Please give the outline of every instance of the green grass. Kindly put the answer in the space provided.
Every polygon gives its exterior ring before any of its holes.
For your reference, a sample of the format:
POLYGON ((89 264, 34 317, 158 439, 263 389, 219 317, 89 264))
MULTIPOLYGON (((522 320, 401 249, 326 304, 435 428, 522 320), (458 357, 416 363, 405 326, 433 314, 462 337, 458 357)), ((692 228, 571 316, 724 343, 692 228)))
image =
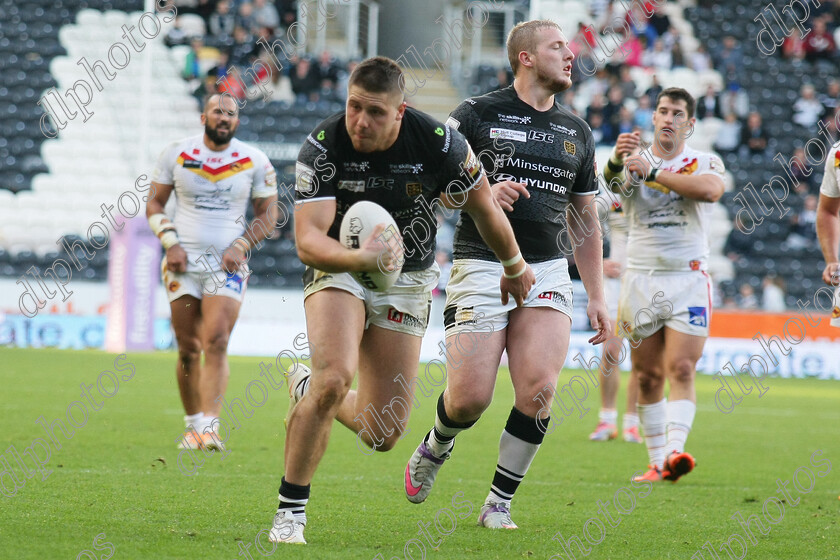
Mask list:
MULTIPOLYGON (((599 515, 597 500, 608 502, 625 486, 636 496, 636 506, 587 556, 594 559, 689 558, 708 540, 716 546, 741 528, 729 518, 736 512, 761 515, 762 502, 776 494, 776 478, 789 479, 820 448, 833 467, 795 507, 786 506, 783 520, 747 550, 748 559, 838 558, 838 529, 840 382, 768 379, 769 391, 760 399, 752 393, 729 416, 718 412, 713 403, 714 380, 703 375, 698 381, 699 408, 688 447, 698 460, 698 468, 677 484, 658 484, 642 499, 645 489, 630 486, 629 477, 647 464, 644 447, 617 442, 593 444, 586 439, 596 420, 597 401, 594 390, 586 403, 593 408, 584 419, 569 417, 548 436, 513 504, 518 532, 492 532, 475 526, 476 513, 487 493, 495 465, 499 435, 512 402, 511 384, 504 370, 491 408, 473 429, 459 437, 456 453, 440 474, 432 496, 419 507, 404 500, 403 469, 419 438, 432 422, 436 396, 423 398, 412 414, 409 434, 393 451, 369 457, 359 453, 352 433, 338 425, 313 483, 307 531, 308 546, 279 548, 271 557, 362 559, 402 557, 405 543, 418 534, 418 522, 431 524, 459 491, 473 510, 435 550, 426 549, 426 559, 565 558, 552 535, 582 536, 584 522, 599 515)), ((240 559, 238 542, 252 543, 257 533, 270 525, 282 470, 283 420, 288 401, 283 387, 230 437, 231 454, 223 461, 210 457, 194 477, 179 472, 175 440, 183 421, 174 378, 174 354, 139 354, 130 356, 137 373, 68 440, 52 452, 48 467, 54 472, 43 482, 37 474, 12 498, 0 496, 0 557, 22 559, 76 558, 101 532, 117 548, 113 559, 240 559)), ((1 450, 13 443, 19 451, 44 434, 35 418, 64 418, 67 405, 80 398, 80 383, 95 384, 100 371, 113 368, 113 356, 99 352, 1 349, 0 354, 0 415, 4 433, 1 450)), ((259 374, 258 358, 232 358, 228 398, 243 396, 246 383, 259 374)), ((252 558, 263 557, 251 547, 252 558)))

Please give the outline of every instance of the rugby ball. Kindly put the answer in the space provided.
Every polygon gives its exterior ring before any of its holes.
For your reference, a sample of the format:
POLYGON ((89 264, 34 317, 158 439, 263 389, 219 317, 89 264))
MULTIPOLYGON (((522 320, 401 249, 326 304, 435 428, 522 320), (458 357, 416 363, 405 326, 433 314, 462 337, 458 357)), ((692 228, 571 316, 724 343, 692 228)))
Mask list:
MULTIPOLYGON (((390 246, 401 242, 396 222, 387 210, 374 202, 366 201, 361 201, 352 205, 345 214, 340 225, 339 237, 342 244, 349 249, 357 249, 361 247, 372 233, 378 224, 386 224, 383 234, 383 241, 390 246)), ((402 261, 394 271, 387 271, 382 267, 375 271, 349 273, 364 287, 376 291, 384 291, 394 285, 401 271, 402 261)), ((382 254, 386 254, 389 249, 384 249, 382 254)))

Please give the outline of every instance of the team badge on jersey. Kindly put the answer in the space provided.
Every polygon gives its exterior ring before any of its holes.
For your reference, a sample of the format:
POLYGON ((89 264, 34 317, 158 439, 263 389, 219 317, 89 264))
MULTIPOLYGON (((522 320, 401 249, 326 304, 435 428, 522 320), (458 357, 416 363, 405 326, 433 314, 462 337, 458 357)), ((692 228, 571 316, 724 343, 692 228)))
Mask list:
POLYGON ((406 195, 413 198, 422 194, 422 183, 412 182, 406 184, 406 195))
POLYGON ((576 153, 576 147, 574 143, 567 140, 564 140, 564 147, 565 151, 571 155, 575 155, 576 153))
POLYGON ((698 166, 698 161, 696 157, 689 162, 685 163, 686 164, 675 173, 682 174, 693 174, 697 170, 698 166))
POLYGON ((692 325, 702 327, 707 327, 707 316, 705 307, 688 307, 689 317, 689 323, 692 325))

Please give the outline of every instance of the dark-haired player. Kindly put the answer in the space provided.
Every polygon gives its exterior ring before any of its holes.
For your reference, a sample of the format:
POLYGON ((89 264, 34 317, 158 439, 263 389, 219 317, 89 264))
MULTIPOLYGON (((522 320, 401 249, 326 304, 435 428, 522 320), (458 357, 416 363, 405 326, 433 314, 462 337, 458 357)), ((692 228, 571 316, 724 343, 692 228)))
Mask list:
POLYGON ((562 247, 565 234, 574 239, 574 255, 589 298, 588 315, 591 327, 599 332, 589 341, 596 344, 605 340, 611 330, 602 285, 602 252, 600 224, 592 205, 597 186, 592 133, 584 121, 556 103, 555 94, 570 88, 573 55, 559 26, 552 21, 538 20, 517 24, 507 38, 508 55, 515 78, 511 86, 464 102, 452 112, 447 122, 461 131, 476 150, 491 150, 495 159, 494 193, 507 213, 523 255, 536 273, 536 284, 522 307, 501 304, 484 287, 502 268, 478 233, 477 224, 467 215, 462 215, 454 239, 454 261, 447 289, 445 320, 447 353, 447 387, 438 400, 435 423, 408 462, 405 473, 406 497, 415 504, 425 500, 444 461, 450 456, 456 435, 474 424, 491 403, 502 353, 506 350, 516 399, 501 435, 498 460, 490 491, 480 512, 479 523, 485 527, 515 529, 510 513, 510 503, 538 450, 548 426, 547 410, 536 396, 546 387, 555 388, 571 339, 572 285, 562 247), (478 353, 458 341, 459 335, 477 329, 491 332, 478 353), (565 220, 570 205, 577 217, 565 220))
POLYGON ((293 409, 288 417, 284 474, 279 491, 279 506, 270 535, 273 542, 306 543, 303 534, 311 480, 324 453, 334 418, 359 434, 359 438, 373 448, 386 452, 398 441, 405 428, 413 396, 410 388, 417 372, 422 338, 427 326, 433 288, 438 284, 439 269, 434 260, 435 219, 433 206, 458 207, 471 216, 494 252, 509 263, 484 288, 507 303, 509 294, 521 305, 534 281, 533 271, 521 258, 513 232, 493 194, 477 157, 459 132, 405 105, 403 73, 393 60, 377 56, 360 63, 350 75, 346 110, 329 117, 309 135, 299 153, 296 171, 295 233, 298 256, 308 267, 304 275, 305 310, 313 370, 298 365, 288 377, 293 409), (362 287, 348 272, 376 270, 401 258, 399 250, 384 250, 375 232, 359 250, 348 250, 337 240, 340 223, 349 206, 360 200, 374 201, 392 214, 404 239, 404 263, 396 285, 381 293, 362 287), (356 392, 349 389, 358 368, 359 378, 356 392), (383 433, 373 433, 362 426, 379 426, 383 433), (408 386, 394 381, 402 373, 408 386), (394 404, 401 402, 403 411, 394 412, 394 404), (382 417, 372 421, 372 412, 382 417))
POLYGON ((617 331, 631 342, 631 366, 639 375, 638 411, 650 460, 649 470, 639 480, 676 480, 693 469, 695 459, 683 449, 696 412, 695 378, 697 362, 701 356, 708 333, 711 310, 711 280, 706 272, 709 255, 707 205, 716 202, 724 192, 724 165, 718 156, 689 148, 685 142, 694 125, 695 99, 682 88, 668 88, 659 93, 653 117, 655 143, 642 149, 639 132, 620 134, 604 175, 615 191, 622 193, 629 226, 627 267, 622 280, 617 331), (663 397, 666 378, 670 386, 668 401, 663 397))

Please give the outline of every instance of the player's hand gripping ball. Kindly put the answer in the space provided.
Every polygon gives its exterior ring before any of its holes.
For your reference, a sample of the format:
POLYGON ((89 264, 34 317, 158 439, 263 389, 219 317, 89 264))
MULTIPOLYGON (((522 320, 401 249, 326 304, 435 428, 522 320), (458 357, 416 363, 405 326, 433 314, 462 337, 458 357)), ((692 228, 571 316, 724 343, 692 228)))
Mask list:
POLYGON ((394 219, 384 207, 369 201, 361 201, 351 205, 342 220, 339 233, 340 242, 349 249, 362 249, 381 224, 385 226, 381 233, 377 233, 374 242, 379 249, 376 262, 370 270, 350 273, 363 286, 375 291, 383 291, 393 286, 400 274, 404 260, 403 242, 394 219))

